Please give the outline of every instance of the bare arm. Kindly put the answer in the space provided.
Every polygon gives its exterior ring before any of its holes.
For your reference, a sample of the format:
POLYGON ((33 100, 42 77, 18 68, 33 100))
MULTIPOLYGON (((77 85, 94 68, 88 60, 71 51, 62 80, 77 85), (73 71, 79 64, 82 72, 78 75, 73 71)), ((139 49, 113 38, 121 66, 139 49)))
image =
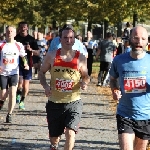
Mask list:
POLYGON ((40 54, 40 50, 38 49, 39 50, 34 50, 30 47, 29 43, 26 47, 27 50, 31 52, 32 52, 33 55, 39 56, 40 54))
POLYGON ((111 76, 110 77, 110 87, 112 91, 115 89, 119 89, 119 87, 117 79, 111 76))
POLYGON ((101 50, 98 48, 96 55, 96 59, 98 59, 98 57, 100 54, 101 50))
POLYGON ((112 93, 113 99, 115 100, 119 100, 120 99, 122 95, 121 94, 121 90, 120 92, 119 87, 117 79, 111 76, 110 77, 110 86, 112 93))
POLYGON ((81 88, 84 89, 88 88, 86 87, 90 81, 90 78, 88 74, 87 65, 87 60, 85 56, 81 54, 79 58, 79 69, 81 74, 82 82, 81 88))
POLYGON ((31 50, 33 54, 34 55, 39 56, 40 54, 40 50, 31 50))

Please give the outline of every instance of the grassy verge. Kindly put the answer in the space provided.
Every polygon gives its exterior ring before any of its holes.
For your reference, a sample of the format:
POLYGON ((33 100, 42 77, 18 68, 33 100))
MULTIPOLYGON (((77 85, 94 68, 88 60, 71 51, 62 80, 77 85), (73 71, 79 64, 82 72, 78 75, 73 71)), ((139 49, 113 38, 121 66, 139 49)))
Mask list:
POLYGON ((99 72, 100 66, 100 62, 96 61, 94 61, 92 65, 92 77, 96 77, 97 78, 99 72))

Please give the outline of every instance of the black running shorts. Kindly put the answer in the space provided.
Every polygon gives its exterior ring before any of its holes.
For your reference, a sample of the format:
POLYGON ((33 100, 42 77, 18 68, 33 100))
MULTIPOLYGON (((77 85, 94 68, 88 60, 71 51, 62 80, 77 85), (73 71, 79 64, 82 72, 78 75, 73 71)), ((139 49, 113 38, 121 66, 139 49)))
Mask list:
POLYGON ((111 66, 111 62, 108 62, 100 61, 100 71, 108 71, 109 70, 111 66))
POLYGON ((1 90, 6 89, 8 89, 8 87, 15 86, 18 84, 18 76, 16 73, 15 75, 11 75, 7 76, 0 75, 0 86, 1 90))
POLYGON ((150 120, 135 120, 127 118, 125 118, 117 114, 116 119, 117 117, 117 124, 118 134, 126 133, 135 134, 135 136, 141 139, 146 140, 150 140, 150 120))
POLYGON ((81 100, 77 100, 70 103, 54 103, 50 101, 46 104, 46 109, 48 125, 49 133, 51 137, 57 137, 63 134, 65 129, 65 128, 69 128, 75 131, 76 132, 78 131, 80 119, 81 119, 82 111, 83 104, 81 100))

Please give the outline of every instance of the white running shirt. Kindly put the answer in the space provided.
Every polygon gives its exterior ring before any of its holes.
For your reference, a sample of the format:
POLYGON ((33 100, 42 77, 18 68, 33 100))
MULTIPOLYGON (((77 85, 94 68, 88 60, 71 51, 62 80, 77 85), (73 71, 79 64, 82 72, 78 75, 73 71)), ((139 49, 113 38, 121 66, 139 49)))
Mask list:
POLYGON ((2 68, 2 72, 0 72, 0 75, 8 76, 10 75, 19 74, 19 56, 24 57, 26 54, 24 49, 24 45, 23 47, 22 43, 14 41, 16 42, 12 43, 8 43, 5 41, 4 41, 0 43, 0 65, 2 68))

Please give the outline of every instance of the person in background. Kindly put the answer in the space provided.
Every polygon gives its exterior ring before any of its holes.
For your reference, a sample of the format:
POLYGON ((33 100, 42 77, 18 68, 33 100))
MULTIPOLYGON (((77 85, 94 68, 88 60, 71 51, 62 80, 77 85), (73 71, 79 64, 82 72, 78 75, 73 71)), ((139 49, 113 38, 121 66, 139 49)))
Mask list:
POLYGON ((51 34, 52 34, 50 30, 46 35, 45 40, 46 38, 46 42, 47 41, 51 39, 51 34))
POLYGON ((129 40, 125 40, 124 45, 124 52, 126 53, 131 51, 130 43, 129 40))
POLYGON ((117 45, 116 55, 118 55, 124 53, 124 45, 122 41, 122 38, 121 37, 117 37, 116 39, 117 45))
POLYGON ((125 40, 129 40, 131 32, 132 32, 131 25, 128 21, 126 24, 125 30, 124 28, 122 39, 125 40))
POLYGON ((93 54, 94 48, 95 50, 98 46, 97 42, 95 42, 97 41, 92 39, 93 37, 92 33, 89 31, 87 33, 87 41, 84 42, 85 45, 87 49, 88 55, 87 62, 88 74, 91 78, 92 70, 93 58, 93 54))
POLYGON ((51 39, 47 41, 47 47, 49 48, 52 40, 56 37, 56 33, 53 32, 51 35, 51 39))
POLYGON ((18 87, 17 91, 16 102, 19 103, 19 108, 20 110, 24 110, 25 108, 24 102, 27 95, 29 91, 29 83, 32 78, 32 71, 33 63, 32 56, 35 55, 39 55, 40 53, 40 49, 39 51, 37 43, 35 39, 36 38, 34 38, 28 34, 28 26, 27 22, 23 22, 25 21, 18 23, 19 32, 20 33, 16 35, 15 38, 16 41, 22 43, 24 46, 25 50, 27 54, 27 58, 29 67, 29 70, 25 70, 23 67, 19 66, 19 80, 18 87))
POLYGON ((106 35, 106 39, 105 39, 101 42, 99 43, 98 50, 96 56, 96 58, 97 60, 100 54, 100 70, 98 76, 98 81, 97 86, 103 86, 103 83, 107 75, 111 65, 111 63, 113 59, 113 55, 116 50, 116 46, 113 44, 112 39, 112 35, 109 31, 106 35))
POLYGON ((83 48, 85 52, 86 56, 85 54, 86 58, 88 58, 88 53, 86 47, 83 43, 83 39, 81 35, 76 35, 76 39, 77 39, 83 44, 83 48))
POLYGON ((1 90, 0 91, 0 98, 1 96, 0 105, 0 110, 1 110, 8 95, 9 95, 8 109, 8 113, 6 117, 6 123, 11 123, 12 119, 11 116, 16 103, 16 94, 18 82, 19 74, 19 55, 23 62, 22 66, 23 64, 24 69, 28 70, 29 68, 28 64, 27 63, 26 54, 24 48, 24 47, 20 42, 16 42, 14 39, 14 38, 16 35, 16 28, 12 26, 8 26, 6 29, 6 40, 1 42, 0 45, 0 86, 1 90))
POLYGON ((37 36, 38 32, 37 31, 33 31, 33 36, 35 39, 36 41, 38 34, 37 36))
POLYGON ((37 34, 37 38, 36 43, 37 41, 38 48, 40 51, 40 55, 37 56, 35 55, 32 56, 33 61, 34 73, 34 77, 37 78, 38 78, 38 71, 40 70, 41 64, 45 55, 46 55, 47 45, 46 46, 46 41, 43 37, 43 33, 39 32, 37 34))

